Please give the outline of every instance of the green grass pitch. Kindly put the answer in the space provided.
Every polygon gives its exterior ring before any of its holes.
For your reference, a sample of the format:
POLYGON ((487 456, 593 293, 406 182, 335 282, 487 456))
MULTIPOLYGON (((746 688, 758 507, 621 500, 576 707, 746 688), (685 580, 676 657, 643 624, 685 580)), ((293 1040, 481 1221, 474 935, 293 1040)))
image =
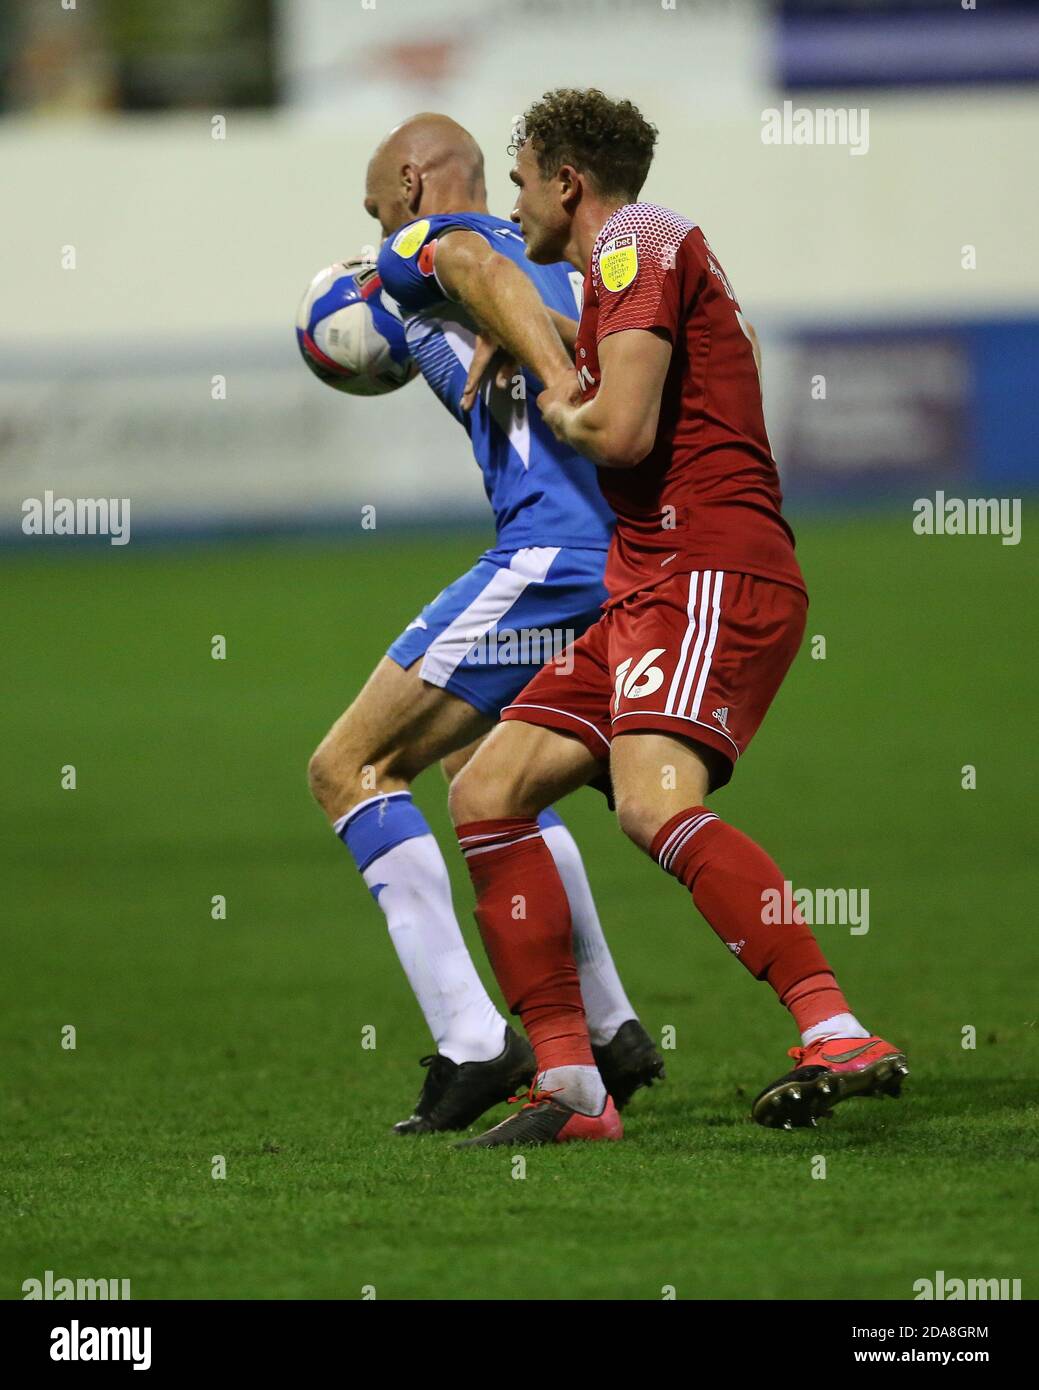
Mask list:
MULTIPOLYGON (((791 1026, 767 987, 751 980, 695 913, 684 891, 623 840, 596 793, 579 792, 562 809, 584 850, 606 929, 630 992, 651 1032, 675 1028, 666 1086, 635 1097, 623 1144, 529 1151, 522 1179, 506 1151, 457 1153, 446 1136, 402 1141, 387 1130, 414 1102, 428 1040, 376 907, 307 794, 304 765, 312 748, 404 622, 475 557, 481 536, 366 534, 349 544, 278 542, 11 552, 3 562, 7 723, 0 803, 5 917, 2 1295, 20 1299, 23 1279, 44 1276, 130 1278, 134 1298, 388 1298, 689 1298, 911 1298, 917 1278, 1021 1277, 1025 1299, 1039 1293, 1036 1157, 1039 1149, 1039 949, 1033 880, 1035 811, 1024 790, 1036 732, 1028 667, 1034 658, 1035 547, 1026 542, 913 536, 908 513, 895 517, 802 520, 798 541, 813 598, 808 633, 826 637, 824 661, 805 647, 743 766, 714 807, 768 847, 795 885, 869 888, 869 934, 822 926, 818 932, 860 1017, 908 1050, 912 1074, 902 1101, 850 1102, 820 1131, 771 1133, 748 1121, 751 1096, 786 1067, 791 1026), (212 635, 227 637, 227 660, 210 659, 212 635), (227 920, 211 919, 212 896, 226 896, 227 920), (977 767, 977 789, 961 788, 964 765, 977 767), (76 790, 61 789, 64 765, 76 766, 76 790), (377 1048, 361 1048, 365 1026, 375 1025, 377 1048), (226 1158, 226 1179, 212 1177, 213 1156, 226 1158)), ((441 774, 431 770, 416 788, 451 863, 461 921, 486 979, 467 879, 448 831, 441 774)))

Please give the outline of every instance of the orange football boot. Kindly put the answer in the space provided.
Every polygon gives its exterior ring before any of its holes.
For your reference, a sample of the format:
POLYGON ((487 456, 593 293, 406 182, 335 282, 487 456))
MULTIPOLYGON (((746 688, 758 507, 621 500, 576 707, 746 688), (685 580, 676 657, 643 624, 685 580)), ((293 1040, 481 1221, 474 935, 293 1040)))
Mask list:
POLYGON ((818 1118, 829 1116, 835 1104, 855 1096, 898 1097, 908 1069, 905 1055, 893 1045, 876 1036, 865 1038, 827 1038, 803 1047, 790 1048, 788 1055, 796 1060, 795 1068, 766 1087, 754 1100, 751 1113, 754 1120, 763 1125, 788 1129, 816 1125, 818 1118))

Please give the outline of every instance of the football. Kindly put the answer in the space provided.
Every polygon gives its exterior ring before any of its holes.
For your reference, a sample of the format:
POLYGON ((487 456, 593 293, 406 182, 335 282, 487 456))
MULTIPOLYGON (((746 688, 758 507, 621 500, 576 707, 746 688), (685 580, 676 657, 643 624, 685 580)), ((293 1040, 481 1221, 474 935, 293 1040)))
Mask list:
POLYGON ((304 360, 317 378, 338 390, 361 397, 384 394, 402 387, 418 373, 418 366, 408 350, 404 329, 395 304, 384 292, 376 267, 358 259, 336 263, 318 273, 312 280, 299 307, 296 326, 297 340, 304 360))

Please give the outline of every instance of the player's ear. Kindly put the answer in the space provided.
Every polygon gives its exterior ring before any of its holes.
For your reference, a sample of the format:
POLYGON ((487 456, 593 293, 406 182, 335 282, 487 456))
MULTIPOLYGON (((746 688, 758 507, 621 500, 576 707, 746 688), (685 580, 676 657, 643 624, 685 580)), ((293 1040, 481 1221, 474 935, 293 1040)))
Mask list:
POLYGON ((577 196, 580 190, 581 183, 580 176, 574 167, 569 165, 562 165, 557 172, 556 180, 561 202, 565 205, 569 205, 577 196))
POLYGON ((402 167, 401 174, 401 190, 404 203, 412 214, 416 213, 421 202, 422 190, 422 174, 414 164, 407 164, 402 167))

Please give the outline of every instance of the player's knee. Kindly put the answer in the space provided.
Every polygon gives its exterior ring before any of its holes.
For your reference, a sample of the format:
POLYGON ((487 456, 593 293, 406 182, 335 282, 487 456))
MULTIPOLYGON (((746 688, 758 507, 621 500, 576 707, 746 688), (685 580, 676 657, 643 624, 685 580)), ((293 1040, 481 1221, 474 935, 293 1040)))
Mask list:
POLYGON ((380 778, 384 771, 383 763, 370 760, 365 749, 355 744, 347 730, 337 728, 329 732, 312 755, 308 764, 308 781, 312 795, 328 814, 341 814, 354 803, 378 792, 380 778))
POLYGON ((386 790, 400 790, 402 785, 409 785, 425 767, 421 754, 394 739, 383 739, 378 751, 372 746, 371 736, 353 727, 348 715, 328 733, 311 757, 308 766, 308 781, 313 795, 329 816, 339 816, 364 800, 386 790))
POLYGON ((535 816, 555 799, 555 794, 542 795, 542 787, 537 778, 532 776, 520 751, 516 748, 515 727, 507 723, 500 726, 491 737, 453 777, 449 792, 449 805, 455 825, 480 820, 535 816))
POLYGON ((449 790, 449 808, 455 826, 479 820, 496 819, 522 813, 511 807, 508 785, 494 775, 493 768, 478 765, 480 760, 474 759, 463 767, 452 779, 449 790))
POLYGON ((312 796, 326 811, 337 790, 338 780, 334 773, 335 762, 327 737, 311 755, 307 767, 308 783, 312 796))
POLYGON ((481 779, 472 776, 467 765, 454 775, 450 782, 448 797, 449 810, 454 824, 458 825, 477 820, 490 818, 491 813, 485 809, 488 799, 486 786, 481 784, 481 779))
POLYGON ((624 833, 637 845, 648 852, 653 839, 662 822, 660 811, 651 801, 637 792, 621 793, 615 791, 616 801, 616 812, 619 824, 624 833))

